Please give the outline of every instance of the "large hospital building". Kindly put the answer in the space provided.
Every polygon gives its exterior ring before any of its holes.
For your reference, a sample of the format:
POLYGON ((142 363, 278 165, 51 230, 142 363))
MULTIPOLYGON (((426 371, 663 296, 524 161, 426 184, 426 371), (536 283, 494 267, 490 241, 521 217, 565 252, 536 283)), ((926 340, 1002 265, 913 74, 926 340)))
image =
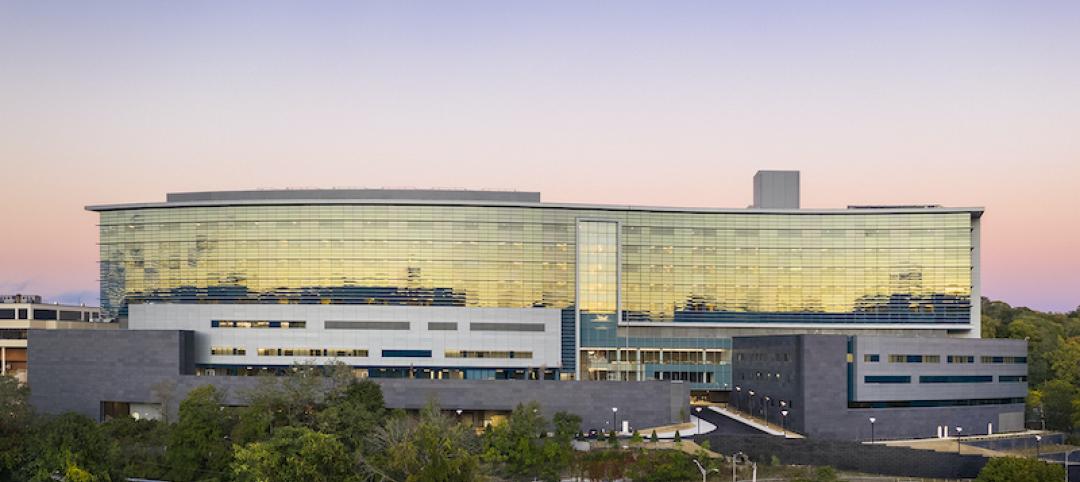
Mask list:
POLYGON ((979 226, 982 209, 918 205, 804 209, 799 207, 799 174, 791 171, 762 171, 754 179, 754 205, 735 209, 548 203, 536 192, 427 190, 276 190, 170 193, 164 202, 88 206, 100 216, 101 316, 120 321, 130 330, 182 330, 192 333, 192 365, 196 376, 233 376, 280 370, 300 361, 343 361, 365 378, 682 381, 696 398, 723 402, 734 396, 733 353, 738 337, 769 335, 820 335, 930 337, 963 343, 979 337, 979 226))

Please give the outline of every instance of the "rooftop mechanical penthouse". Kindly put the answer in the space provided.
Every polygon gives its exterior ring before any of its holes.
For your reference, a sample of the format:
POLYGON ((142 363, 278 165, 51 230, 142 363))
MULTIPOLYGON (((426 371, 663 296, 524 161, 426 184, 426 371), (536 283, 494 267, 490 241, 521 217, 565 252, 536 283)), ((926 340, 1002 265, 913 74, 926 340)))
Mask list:
POLYGON ((89 206, 100 215, 101 303, 104 318, 126 319, 131 329, 180 329, 196 331, 196 363, 203 374, 237 374, 290 365, 294 361, 340 359, 371 377, 476 378, 544 378, 598 380, 686 380, 698 395, 722 397, 732 388, 730 356, 733 336, 801 333, 979 337, 979 208, 951 208, 932 205, 799 209, 797 172, 762 171, 755 178, 755 206, 738 209, 542 203, 539 192, 392 190, 286 190, 174 193, 163 202, 89 206))

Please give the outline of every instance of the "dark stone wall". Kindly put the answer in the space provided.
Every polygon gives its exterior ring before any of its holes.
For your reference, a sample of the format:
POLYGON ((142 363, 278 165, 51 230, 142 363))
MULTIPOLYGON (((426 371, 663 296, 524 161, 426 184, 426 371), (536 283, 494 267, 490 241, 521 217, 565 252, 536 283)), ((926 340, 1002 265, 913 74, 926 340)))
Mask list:
MULTIPOLYGON (((201 385, 211 384, 225 391, 227 404, 242 404, 245 392, 259 388, 259 377, 195 376, 190 352, 191 332, 170 330, 120 330, 104 332, 69 330, 31 330, 28 381, 31 387, 31 404, 43 413, 77 412, 100 420, 102 401, 161 403, 161 388, 169 387, 171 402, 167 408, 171 417, 175 417, 179 403, 190 390, 201 385)), ((446 410, 511 410, 519 403, 538 402, 547 418, 558 411, 570 412, 583 417, 583 429, 605 429, 613 423, 612 407, 618 407, 617 424, 628 419, 632 427, 643 428, 677 423, 689 404, 689 383, 665 381, 624 382, 374 379, 382 387, 387 407, 418 410, 433 398, 446 410)))
MULTIPOLYGON (((839 335, 790 335, 792 336, 736 337, 733 341, 733 372, 735 385, 743 387, 741 410, 746 410, 746 391, 753 388, 756 393, 755 416, 762 416, 760 400, 765 394, 774 399, 792 400, 786 426, 809 437, 853 441, 871 439, 870 416, 876 419, 872 435, 878 440, 936 437, 938 425, 951 427, 950 434, 954 433, 954 427, 962 427, 964 436, 986 434, 988 423, 993 423, 995 430, 1000 430, 999 414, 1024 411, 1023 404, 911 408, 848 409, 847 362, 847 337, 839 335), (774 372, 773 379, 758 380, 755 376, 759 372, 774 372), (764 360, 750 360, 750 352, 768 353, 764 360), (777 361, 776 354, 787 355, 792 362, 777 361), (743 373, 747 375, 747 380, 739 380, 743 373), (781 373, 781 379, 777 381, 775 373, 781 373)), ((778 406, 770 408, 770 420, 777 421, 778 406)))

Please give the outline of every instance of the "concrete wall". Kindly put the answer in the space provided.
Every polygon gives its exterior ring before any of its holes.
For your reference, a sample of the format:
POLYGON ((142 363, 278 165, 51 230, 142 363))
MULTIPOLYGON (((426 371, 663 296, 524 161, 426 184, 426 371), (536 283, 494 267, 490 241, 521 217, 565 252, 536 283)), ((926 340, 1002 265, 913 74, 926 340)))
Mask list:
MULTIPOLYGON (((102 401, 137 403, 160 403, 164 397, 169 399, 167 410, 174 418, 179 403, 190 389, 210 383, 226 392, 228 404, 243 404, 245 392, 259 388, 260 377, 195 376, 190 350, 192 333, 174 330, 124 330, 105 332, 66 331, 62 332, 32 330, 29 379, 32 405, 43 413, 77 412, 100 420, 102 401)), ((387 407, 408 409, 420 408, 434 397, 444 409, 483 410, 511 410, 519 403, 538 401, 547 417, 558 411, 567 411, 583 417, 583 429, 608 427, 612 420, 612 407, 618 407, 618 421, 628 420, 633 427, 641 428, 676 423, 689 401, 689 384, 677 382, 571 382, 555 381, 374 379, 383 389, 387 407)))

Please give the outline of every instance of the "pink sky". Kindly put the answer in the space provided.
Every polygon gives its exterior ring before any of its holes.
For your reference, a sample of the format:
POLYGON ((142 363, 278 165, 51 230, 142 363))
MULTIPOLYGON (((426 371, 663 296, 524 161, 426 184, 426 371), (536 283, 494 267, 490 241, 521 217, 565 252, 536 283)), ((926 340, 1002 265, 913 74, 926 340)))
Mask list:
POLYGON ((733 207, 747 206, 756 169, 797 169, 803 172, 803 206, 824 207, 877 203, 937 203, 954 206, 983 206, 983 294, 1018 305, 1062 311, 1080 306, 1080 32, 1080 7, 1066 2, 1024 10, 1010 3, 978 2, 941 11, 935 2, 801 11, 799 5, 726 8, 697 4, 664 9, 648 4, 627 3, 618 11, 577 4, 549 4, 540 12, 496 3, 473 9, 341 7, 342 11, 206 4, 180 9, 137 3, 113 9, 74 4, 62 9, 29 2, 0 9, 0 220, 0 292, 31 292, 68 301, 97 298, 96 215, 82 210, 85 204, 163 200, 167 191, 285 187, 452 187, 539 190, 546 201, 733 207))

